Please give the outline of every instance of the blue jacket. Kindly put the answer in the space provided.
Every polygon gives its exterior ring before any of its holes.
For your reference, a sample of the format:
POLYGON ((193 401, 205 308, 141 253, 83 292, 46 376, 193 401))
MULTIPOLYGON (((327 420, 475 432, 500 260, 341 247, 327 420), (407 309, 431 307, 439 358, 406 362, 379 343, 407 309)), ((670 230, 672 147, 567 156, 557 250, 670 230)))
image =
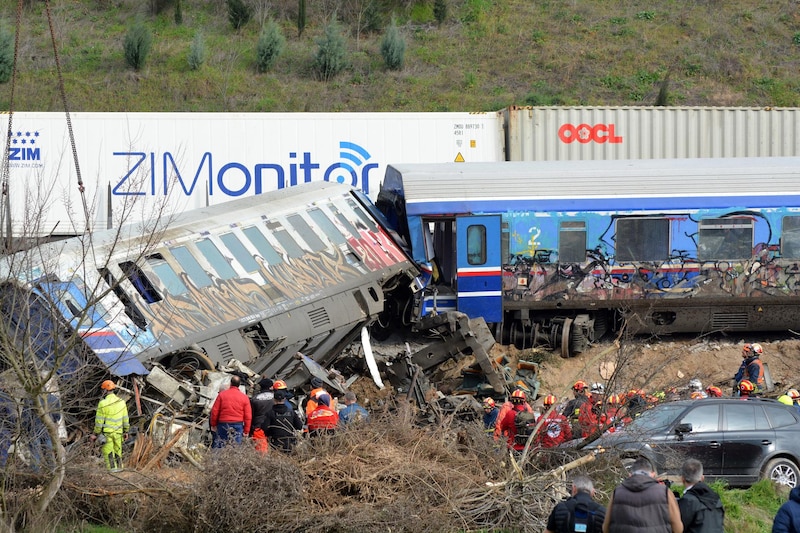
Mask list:
POLYGON ((774 519, 772 533, 795 533, 800 532, 800 487, 796 487, 791 490, 788 501, 781 506, 774 519))
POLYGON ((483 416, 483 420, 484 428, 488 430, 490 429, 494 429, 496 424, 499 413, 499 408, 495 407, 488 412, 484 412, 483 416))
POLYGON ((359 420, 364 421, 368 420, 369 414, 363 407, 356 403, 348 405, 343 409, 339 411, 339 418, 342 423, 347 424, 353 421, 359 420))
POLYGON ((764 383, 763 366, 758 355, 755 355, 744 359, 738 371, 734 377, 734 380, 737 384, 744 379, 751 381, 759 390, 763 388, 764 383))

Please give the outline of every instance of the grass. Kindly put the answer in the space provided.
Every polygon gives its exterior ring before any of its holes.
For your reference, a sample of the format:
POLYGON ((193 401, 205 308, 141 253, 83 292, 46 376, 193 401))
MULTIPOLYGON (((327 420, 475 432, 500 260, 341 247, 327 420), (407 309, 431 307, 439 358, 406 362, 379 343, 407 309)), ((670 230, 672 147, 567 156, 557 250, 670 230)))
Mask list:
MULTIPOLYGON (((800 106, 800 59, 797 15, 789 3, 707 0, 703 2, 611 0, 557 2, 520 0, 448 0, 448 17, 440 27, 435 22, 431 0, 379 0, 385 24, 393 11, 407 44, 404 70, 395 73, 385 68, 378 50, 383 34, 355 31, 362 1, 309 3, 308 22, 302 37, 296 35, 296 2, 254 2, 255 17, 238 32, 230 28, 224 2, 182 0, 183 25, 175 25, 172 4, 156 16, 145 9, 151 3, 132 0, 60 0, 51 6, 71 111, 454 111, 493 110, 512 105, 653 105, 663 80, 669 75, 669 103, 675 105, 742 106, 800 106), (348 31, 348 68, 329 82, 317 81, 311 70, 316 42, 335 6, 348 31), (142 11, 154 37, 152 53, 140 73, 125 67, 121 43, 132 20, 142 11), (255 68, 255 48, 262 23, 272 17, 279 23, 288 46, 271 71, 261 74, 255 68), (208 60, 198 72, 189 72, 187 56, 196 29, 202 29, 207 45, 208 60)), ((25 2, 20 29, 18 70, 13 106, 16 111, 61 111, 43 2, 25 2)), ((16 1, 0 4, 0 16, 14 29, 16 1)), ((0 109, 10 107, 10 83, 0 85, 0 109)))

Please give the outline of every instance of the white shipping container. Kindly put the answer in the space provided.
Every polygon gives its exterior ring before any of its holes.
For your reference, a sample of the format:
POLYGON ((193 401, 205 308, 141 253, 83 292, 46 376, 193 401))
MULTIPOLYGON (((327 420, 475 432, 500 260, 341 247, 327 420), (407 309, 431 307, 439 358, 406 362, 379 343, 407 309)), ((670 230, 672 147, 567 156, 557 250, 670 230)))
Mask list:
MULTIPOLYGON (((185 209, 220 203, 237 197, 256 194, 305 182, 325 180, 352 183, 375 200, 388 163, 480 162, 504 160, 502 117, 499 113, 452 113, 74 113, 70 115, 87 204, 90 210, 89 225, 100 230, 120 223, 149 218, 163 209, 164 216, 185 209)), ((31 212, 42 206, 41 226, 32 232, 38 234, 70 235, 85 232, 86 226, 65 113, 17 112, 0 116, 0 132, 10 145, 8 186, 14 236, 32 233, 31 212), (9 117, 13 117, 10 139, 6 139, 9 117)))
POLYGON ((516 161, 682 158, 715 157, 767 157, 800 155, 800 108, 657 107, 513 107, 502 110, 506 132, 507 160, 516 161))

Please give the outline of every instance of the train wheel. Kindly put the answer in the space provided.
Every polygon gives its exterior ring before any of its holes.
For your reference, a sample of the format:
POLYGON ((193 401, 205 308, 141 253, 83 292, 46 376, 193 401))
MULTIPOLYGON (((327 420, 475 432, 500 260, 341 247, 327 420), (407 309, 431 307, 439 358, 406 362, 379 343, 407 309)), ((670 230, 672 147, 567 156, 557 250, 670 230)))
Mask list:
POLYGON ((197 370, 214 370, 215 366, 209 357, 204 353, 197 351, 184 351, 173 356, 170 365, 170 370, 178 374, 190 377, 197 370))
POLYGON ((560 334, 561 342, 561 350, 560 354, 562 358, 570 358, 571 356, 570 343, 572 335, 572 330, 573 318, 566 318, 563 323, 560 334))

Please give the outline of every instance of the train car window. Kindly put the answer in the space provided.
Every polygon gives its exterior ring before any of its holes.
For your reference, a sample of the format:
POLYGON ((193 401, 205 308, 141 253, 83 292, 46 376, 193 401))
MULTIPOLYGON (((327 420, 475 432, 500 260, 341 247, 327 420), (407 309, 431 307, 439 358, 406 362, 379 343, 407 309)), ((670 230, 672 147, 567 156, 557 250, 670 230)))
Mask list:
POLYGON ((155 303, 162 300, 162 297, 141 269, 133 262, 122 262, 119 265, 123 273, 140 295, 148 304, 155 303))
POLYGON ((107 284, 123 305, 125 313, 137 327, 143 330, 148 326, 144 316, 118 282, 111 272, 106 268, 100 268, 98 271, 107 284))
POLYGON ((325 249, 326 247, 325 243, 320 239, 307 222, 298 214, 287 216, 287 222, 297 231, 300 236, 308 245, 312 252, 318 252, 325 249))
POLYGON ((308 213, 312 219, 334 245, 346 244, 346 238, 336 226, 321 209, 311 209, 308 213))
POLYGON ((286 252, 291 258, 302 258, 305 254, 302 249, 280 223, 276 221, 271 221, 266 223, 270 232, 280 244, 286 252))
POLYGON ((283 260, 281 256, 269 242, 261 231, 256 227, 253 226, 243 229, 243 232, 247 238, 255 247, 267 263, 271 265, 283 263, 283 260))
POLYGON ((236 260, 244 269, 248 273, 256 272, 260 270, 259 264, 250 253, 244 245, 234 233, 227 233, 220 235, 220 239, 226 247, 232 254, 236 260))
POLYGON ((669 240, 670 224, 667 218, 647 218, 631 217, 616 219, 616 262, 653 261, 662 261, 668 259, 669 251, 669 240))
POLYGON ((167 291, 172 295, 178 296, 187 293, 188 289, 181 279, 177 272, 167 263, 161 254, 155 254, 147 257, 147 261, 149 265, 165 286, 167 291))
POLYGON ((221 279, 231 279, 236 277, 236 273, 229 261, 219 250, 215 244, 209 239, 201 239, 195 243, 198 249, 208 261, 212 267, 221 279))
POLYGON ((559 228, 558 255, 558 261, 561 263, 582 263, 586 261, 586 225, 585 221, 562 221, 559 228))
POLYGON ((347 202, 352 209, 355 213, 367 227, 371 232, 377 231, 378 227, 372 219, 366 215, 366 213, 362 210, 360 206, 356 204, 353 200, 348 199, 347 202))
POLYGON ((345 227, 352 237, 358 237, 359 233, 357 229, 343 214, 337 207, 331 206, 333 214, 339 222, 345 227))
POLYGON ((204 288, 212 285, 212 281, 206 271, 203 267, 185 246, 177 246, 169 249, 172 254, 196 287, 200 288, 204 288))
POLYGON ((482 265, 486 263, 487 257, 486 234, 486 227, 482 225, 469 225, 467 228, 467 260, 470 265, 482 265))
POLYGON ((781 246, 781 256, 787 258, 800 258, 800 216, 785 216, 782 221, 782 235, 780 240, 781 246))
POLYGON ((698 230, 698 259, 702 261, 744 259, 752 257, 753 241, 753 218, 737 218, 704 219, 700 220, 698 230))

